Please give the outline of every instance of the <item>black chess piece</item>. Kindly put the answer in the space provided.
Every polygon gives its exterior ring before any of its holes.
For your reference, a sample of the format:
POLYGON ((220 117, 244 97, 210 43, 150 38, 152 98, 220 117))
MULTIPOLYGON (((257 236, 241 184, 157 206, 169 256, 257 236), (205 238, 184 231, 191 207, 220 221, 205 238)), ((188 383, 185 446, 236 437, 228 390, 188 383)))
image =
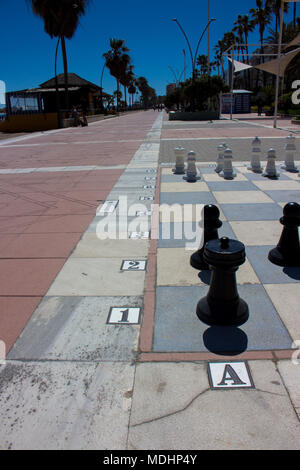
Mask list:
POLYGON ((268 259, 273 263, 280 266, 287 267, 300 266, 300 246, 299 241, 298 228, 300 225, 300 204, 294 202, 290 202, 283 207, 283 217, 280 218, 280 223, 284 226, 278 245, 269 252, 268 259))
POLYGON ((204 259, 210 266, 212 270, 212 275, 209 290, 207 296, 199 300, 196 312, 199 319, 208 325, 229 326, 237 326, 246 322, 249 316, 249 311, 247 303, 239 297, 237 286, 235 273, 240 265, 244 263, 246 258, 245 251, 245 246, 239 241, 230 239, 226 237, 209 241, 205 246, 204 253, 204 259))
POLYGON ((204 224, 204 231, 203 246, 190 256, 190 262, 191 266, 198 270, 208 270, 209 268, 208 264, 204 261, 203 256, 205 244, 209 241, 215 239, 219 239, 218 232, 218 228, 222 227, 222 223, 219 219, 220 213, 218 207, 214 205, 210 204, 204 206, 203 213, 203 219, 200 223, 204 224))

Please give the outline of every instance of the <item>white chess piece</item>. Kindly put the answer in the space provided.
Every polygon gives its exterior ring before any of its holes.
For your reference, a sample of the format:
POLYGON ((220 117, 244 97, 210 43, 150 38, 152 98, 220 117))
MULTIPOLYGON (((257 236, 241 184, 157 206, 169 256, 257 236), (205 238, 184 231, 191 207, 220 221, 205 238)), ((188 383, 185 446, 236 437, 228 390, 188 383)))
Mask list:
POLYGON ((217 157, 217 165, 215 169, 215 172, 219 173, 223 170, 224 158, 224 146, 221 144, 220 144, 217 149, 218 156, 217 157))
POLYGON ((187 161, 187 165, 186 176, 185 176, 182 178, 188 182, 195 182, 201 178, 198 175, 197 177, 196 159, 196 155, 194 151, 190 151, 189 153, 188 151, 187 161))
POLYGON ((285 160, 284 164, 282 168, 289 172, 293 172, 295 173, 299 171, 295 165, 294 158, 294 153, 296 150, 295 139, 296 141, 295 136, 291 135, 286 137, 285 154, 285 160))
POLYGON ((258 137, 254 137, 256 138, 252 141, 252 149, 251 162, 249 167, 247 168, 249 169, 256 173, 262 173, 262 169, 260 161, 261 149, 261 141, 258 137))
POLYGON ((185 155, 185 149, 181 147, 177 148, 174 148, 174 151, 176 159, 175 168, 172 170, 174 174, 184 174, 185 172, 185 165, 184 161, 185 155))
POLYGON ((267 177, 276 178, 280 176, 276 169, 275 163, 276 157, 276 153, 274 149, 269 149, 268 152, 267 159, 267 163, 265 171, 263 174, 263 176, 267 177))
POLYGON ((225 179, 233 179, 236 175, 237 174, 233 171, 232 160, 232 150, 228 148, 224 151, 224 165, 222 173, 222 175, 224 178, 225 179))

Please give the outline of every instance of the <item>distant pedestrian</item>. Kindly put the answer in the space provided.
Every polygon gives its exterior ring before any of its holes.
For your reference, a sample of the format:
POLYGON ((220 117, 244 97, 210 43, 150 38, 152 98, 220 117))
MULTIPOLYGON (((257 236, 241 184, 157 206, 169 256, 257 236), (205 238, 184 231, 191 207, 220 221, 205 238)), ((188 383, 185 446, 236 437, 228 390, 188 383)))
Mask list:
POLYGON ((80 123, 80 118, 79 113, 75 105, 73 105, 72 110, 72 117, 74 120, 73 124, 76 128, 80 123))

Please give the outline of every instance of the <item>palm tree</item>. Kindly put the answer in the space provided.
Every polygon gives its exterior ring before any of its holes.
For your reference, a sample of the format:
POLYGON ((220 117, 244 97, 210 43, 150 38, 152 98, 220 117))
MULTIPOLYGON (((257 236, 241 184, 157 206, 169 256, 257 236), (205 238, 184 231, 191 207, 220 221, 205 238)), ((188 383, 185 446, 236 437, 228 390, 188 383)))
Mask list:
MULTIPOLYGON (((266 7, 270 8, 271 10, 275 15, 275 33, 279 35, 280 16, 281 14, 281 0, 266 0, 266 7)), ((287 13, 289 8, 289 7, 288 3, 284 3, 284 13, 287 13)))
MULTIPOLYGON (((241 51, 242 61, 243 63, 244 61, 244 54, 243 56, 244 50, 244 44, 243 46, 244 41, 243 34, 244 34, 244 30, 243 26, 239 20, 239 19, 234 23, 235 25, 232 31, 237 33, 238 55, 241 51)), ((241 15, 238 16, 241 17, 241 15)))
POLYGON ((106 66, 109 70, 111 75, 116 78, 117 84, 117 112, 119 109, 119 95, 120 81, 124 75, 124 71, 130 62, 130 58, 128 54, 129 50, 125 45, 125 41, 121 39, 110 38, 110 45, 111 49, 107 52, 103 54, 106 62, 106 66))
POLYGON ((133 69, 134 67, 135 66, 131 65, 125 61, 122 76, 120 80, 120 82, 123 86, 124 88, 124 93, 125 107, 127 107, 127 89, 133 81, 134 77, 133 69))
MULTIPOLYGON (((250 13, 252 16, 253 21, 255 25, 258 25, 260 39, 261 49, 261 53, 264 54, 264 48, 263 44, 264 40, 264 33, 266 28, 271 22, 271 9, 269 5, 267 0, 266 1, 264 6, 263 0, 256 0, 256 8, 250 9, 250 13)), ((267 74, 263 73, 263 81, 265 82, 266 75, 267 74)), ((257 81, 256 85, 258 85, 259 73, 257 73, 257 81)), ((264 56, 262 56, 262 62, 264 62, 264 56)))
POLYGON ((264 34, 266 27, 270 24, 271 20, 271 10, 267 2, 266 2, 265 6, 263 0, 256 0, 256 6, 255 10, 254 8, 250 10, 254 24, 254 25, 258 25, 261 47, 261 51, 263 54, 263 48, 264 34))
POLYGON ((66 109, 69 109, 68 84, 68 71, 65 38, 70 39, 73 37, 78 26, 80 16, 84 15, 89 2, 89 0, 29 0, 34 14, 42 18, 44 22, 44 28, 47 34, 49 34, 51 38, 58 37, 61 43, 64 68, 64 78, 66 94, 66 109))
POLYGON ((136 88, 134 79, 130 84, 128 88, 128 92, 131 96, 131 107, 133 107, 133 99, 134 95, 136 92, 136 88))

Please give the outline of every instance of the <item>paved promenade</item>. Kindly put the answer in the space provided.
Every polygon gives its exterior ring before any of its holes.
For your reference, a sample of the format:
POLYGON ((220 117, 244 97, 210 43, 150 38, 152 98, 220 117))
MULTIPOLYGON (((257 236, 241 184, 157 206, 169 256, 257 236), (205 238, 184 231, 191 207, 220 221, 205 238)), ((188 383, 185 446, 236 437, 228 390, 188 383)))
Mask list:
MULTIPOLYGON (((270 147, 276 148, 279 162, 283 160, 285 139, 292 131, 296 138, 296 161, 300 161, 300 141, 298 128, 284 127, 284 122, 275 130, 269 120, 250 119, 207 122, 170 122, 166 113, 149 110, 92 123, 88 127, 58 130, 2 140, 0 146, 0 339, 6 346, 6 359, 0 366, 0 449, 192 450, 211 449, 300 449, 300 365, 293 341, 300 346, 299 297, 299 270, 294 271, 280 292, 276 291, 276 281, 266 281, 273 321, 264 316, 248 333, 250 346, 259 328, 269 345, 256 341, 255 346, 227 354, 212 350, 202 334, 192 306, 190 326, 178 327, 182 318, 190 318, 190 293, 205 292, 200 276, 189 285, 191 274, 178 245, 170 247, 159 245, 159 219, 156 211, 150 216, 151 205, 170 201, 175 193, 184 195, 182 178, 176 179, 170 170, 174 165, 174 147, 181 146, 196 151, 199 168, 206 168, 198 195, 212 195, 215 182, 213 170, 218 143, 225 141, 232 148, 239 175, 236 182, 240 189, 237 193, 244 204, 251 182, 246 180, 245 162, 250 160, 252 139, 257 136, 261 137, 264 155, 270 147), (107 228, 108 223, 118 236, 100 240, 97 235, 107 228), (215 376, 226 388, 216 389, 215 376), (184 300, 179 292, 182 284, 187 294, 184 300), (241 195, 243 182, 248 189, 241 195)), ((260 289, 255 253, 239 279, 243 292, 260 289)), ((264 229, 257 218, 255 228, 273 244, 280 233, 278 215, 282 208, 281 198, 272 221, 264 229)), ((282 175, 280 197, 284 190, 298 198, 299 176, 282 175)), ((243 228, 239 218, 231 224, 223 211, 221 215, 226 230, 234 228, 252 243, 250 233, 256 230, 243 228)), ((255 197, 267 215, 268 196, 257 191, 255 197)), ((263 304, 267 288, 262 287, 263 295, 254 300, 265 315, 263 304)), ((188 204, 197 196, 197 186, 189 185, 188 204)))

